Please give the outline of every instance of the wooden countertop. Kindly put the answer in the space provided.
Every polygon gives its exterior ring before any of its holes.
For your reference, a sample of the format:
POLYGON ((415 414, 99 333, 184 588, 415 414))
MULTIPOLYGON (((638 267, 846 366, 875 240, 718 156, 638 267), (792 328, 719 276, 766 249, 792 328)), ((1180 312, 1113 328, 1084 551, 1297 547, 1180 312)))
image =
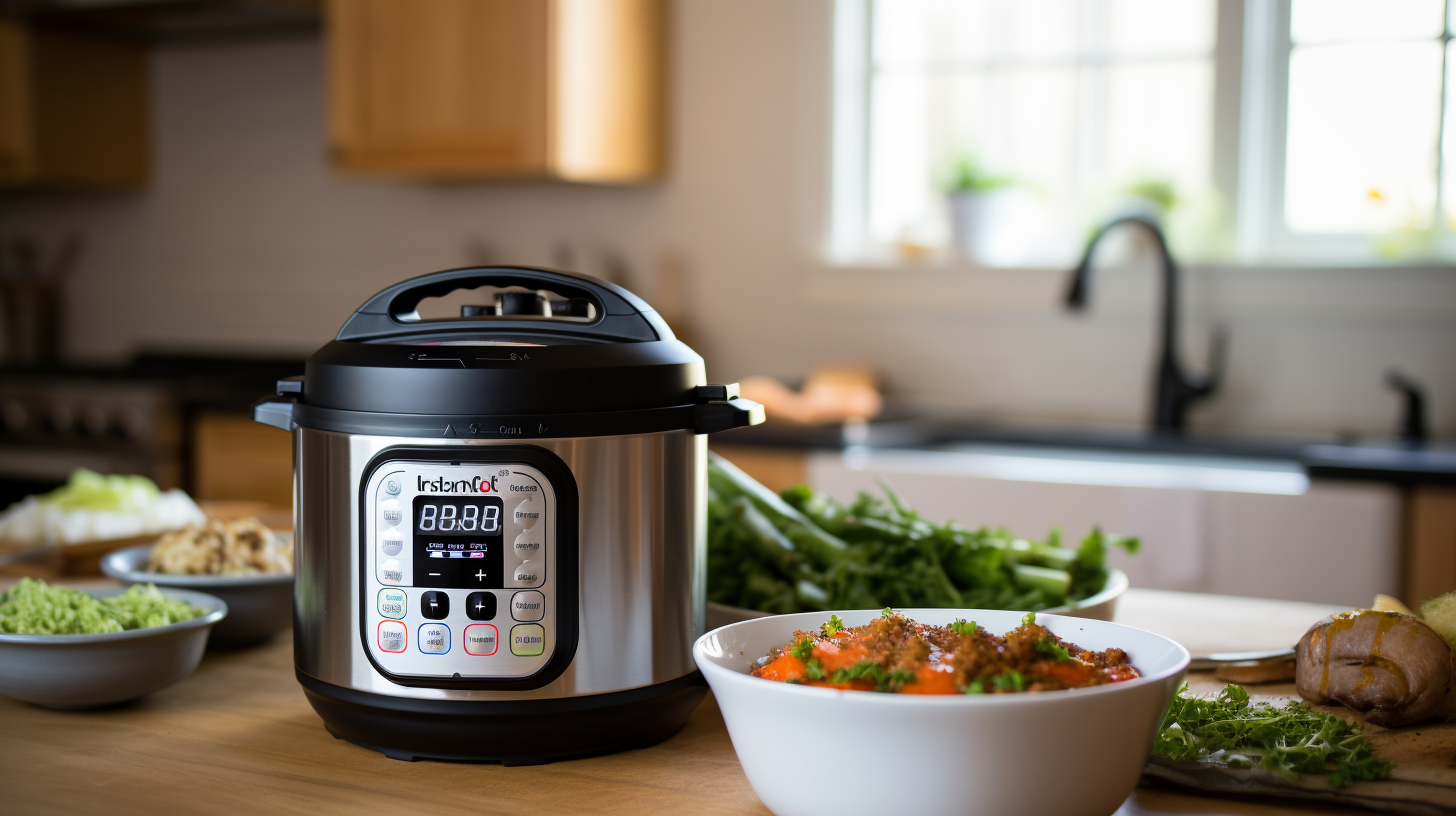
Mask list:
MULTIPOLYGON (((532 767, 397 761, 331 737, 307 703, 293 676, 291 642, 286 636, 251 650, 209 653, 192 677, 134 704, 91 713, 52 711, 0 697, 0 808, 9 813, 94 812, 118 814, 270 812, 310 814, 347 813, 515 814, 644 813, 768 814, 745 779, 712 696, 697 709, 682 733, 654 747, 612 755, 532 767)), ((1120 602, 1117 621, 1172 636, 1196 652, 1287 647, 1330 608, 1311 604, 1131 589, 1120 602)), ((1316 808, 1274 801, 1195 796, 1164 789, 1139 788, 1118 812, 1120 816, 1250 814, 1258 816, 1315 812, 1316 808)), ((1191 675, 1196 690, 1222 687, 1207 675, 1191 675)), ((1291 693, 1291 686, 1269 688, 1270 693, 1291 693)))

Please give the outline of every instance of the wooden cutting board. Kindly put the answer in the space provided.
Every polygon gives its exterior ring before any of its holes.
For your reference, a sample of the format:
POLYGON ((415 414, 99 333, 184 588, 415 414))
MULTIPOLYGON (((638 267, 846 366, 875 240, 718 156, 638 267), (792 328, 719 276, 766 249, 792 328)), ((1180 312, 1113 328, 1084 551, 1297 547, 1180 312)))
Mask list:
MULTIPOLYGON (((1387 812, 1423 816, 1456 813, 1456 723, 1431 723, 1394 729, 1368 724, 1356 713, 1342 707, 1313 706, 1317 709, 1358 724, 1371 740, 1377 756, 1398 763, 1390 779, 1377 782, 1362 782, 1345 789, 1332 788, 1324 777, 1307 776, 1289 780, 1261 769, 1233 769, 1208 763, 1177 762, 1154 758, 1144 771, 1144 783, 1210 792, 1291 798, 1334 805, 1359 806, 1387 812)), ((1255 702, 1266 701, 1279 705, 1299 698, 1292 682, 1275 684, 1245 686, 1255 702)), ((1226 685, 1208 673, 1189 673, 1188 682, 1191 692, 1203 695, 1215 694, 1226 685)))

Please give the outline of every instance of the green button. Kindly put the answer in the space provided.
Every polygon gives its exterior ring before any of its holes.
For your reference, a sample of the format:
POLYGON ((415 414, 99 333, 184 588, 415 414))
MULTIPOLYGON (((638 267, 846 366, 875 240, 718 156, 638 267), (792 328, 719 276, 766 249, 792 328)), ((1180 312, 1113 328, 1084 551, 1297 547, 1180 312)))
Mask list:
POLYGON ((379 591, 378 598, 378 611, 382 617, 394 619, 401 619, 405 616, 407 609, 407 594, 401 589, 384 588, 379 591))
POLYGON ((511 631, 511 653, 518 656, 537 656, 542 654, 544 649, 544 630, 542 626, 535 624, 515 625, 511 631))

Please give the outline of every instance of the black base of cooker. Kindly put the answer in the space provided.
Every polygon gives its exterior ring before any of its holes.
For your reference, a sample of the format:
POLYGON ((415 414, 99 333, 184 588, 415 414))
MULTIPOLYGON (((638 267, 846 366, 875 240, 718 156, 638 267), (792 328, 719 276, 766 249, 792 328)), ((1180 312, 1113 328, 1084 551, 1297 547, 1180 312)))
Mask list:
POLYGON ((295 672, 307 698, 332 735, 400 760, 413 761, 423 759, 472 762, 497 762, 507 766, 532 765, 650 746, 677 734, 708 691, 700 672, 644 688, 582 697, 495 702, 426 700, 388 696, 341 687, 295 672))

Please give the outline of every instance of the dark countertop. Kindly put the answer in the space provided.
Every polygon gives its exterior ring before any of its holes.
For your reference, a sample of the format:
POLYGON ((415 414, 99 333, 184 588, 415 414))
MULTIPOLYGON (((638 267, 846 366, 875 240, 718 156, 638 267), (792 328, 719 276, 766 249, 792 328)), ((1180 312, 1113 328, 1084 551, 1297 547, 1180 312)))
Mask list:
POLYGON ((720 444, 830 450, 858 446, 931 450, 966 444, 1024 445, 1030 448, 1055 448, 1286 460, 1299 463, 1312 478, 1393 482, 1404 484, 1456 484, 1456 446, 1446 442, 1414 447, 1387 440, 1347 441, 1333 435, 1269 435, 1257 436, 1199 432, 1176 436, 1156 434, 1146 429, 1122 426, 1056 427, 1017 426, 956 418, 919 418, 904 416, 857 424, 804 425, 771 421, 763 425, 735 430, 714 438, 720 444))

